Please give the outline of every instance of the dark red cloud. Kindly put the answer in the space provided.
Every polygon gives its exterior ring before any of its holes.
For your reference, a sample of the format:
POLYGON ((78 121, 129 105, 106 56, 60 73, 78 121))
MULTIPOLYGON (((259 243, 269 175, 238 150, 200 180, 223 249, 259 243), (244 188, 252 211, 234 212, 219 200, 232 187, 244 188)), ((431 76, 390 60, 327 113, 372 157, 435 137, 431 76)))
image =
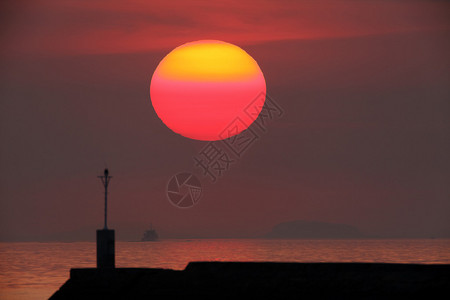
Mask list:
POLYGON ((438 1, 312 1, 242 1, 232 0, 217 2, 186 1, 182 0, 154 2, 144 1, 104 1, 98 0, 90 2, 42 0, 17 5, 11 9, 13 15, 4 34, 4 50, 8 54, 82 54, 138 52, 160 49, 169 49, 189 41, 214 38, 240 44, 252 44, 269 41, 300 39, 314 39, 333 38, 450 29, 447 20, 449 3, 438 1))

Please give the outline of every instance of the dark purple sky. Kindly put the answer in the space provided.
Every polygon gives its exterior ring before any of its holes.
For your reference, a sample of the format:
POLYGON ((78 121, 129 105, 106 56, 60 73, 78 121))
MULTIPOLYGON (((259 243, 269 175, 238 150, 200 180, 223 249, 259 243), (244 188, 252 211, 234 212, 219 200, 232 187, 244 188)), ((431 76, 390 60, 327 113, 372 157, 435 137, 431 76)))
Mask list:
POLYGON ((42 0, 10 5, 2 4, 0 22, 0 240, 94 239, 94 230, 103 226, 103 190, 98 178, 107 164, 113 176, 110 187, 110 227, 116 228, 118 239, 137 239, 151 222, 163 236, 252 236, 264 233, 278 222, 299 219, 351 224, 368 233, 386 236, 450 236, 450 3, 445 1, 225 1, 220 3, 195 1, 171 1, 165 4, 151 4, 147 1, 68 1, 42 0), (193 158, 207 143, 187 139, 172 132, 161 122, 152 108, 149 93, 150 79, 159 61, 174 48, 184 43, 202 39, 224 40, 242 47, 258 62, 266 78, 268 94, 286 111, 283 116, 269 124, 266 133, 213 185, 194 165, 193 158), (195 171, 203 183, 203 196, 197 206, 182 210, 171 205, 165 196, 167 180, 180 171, 195 171))

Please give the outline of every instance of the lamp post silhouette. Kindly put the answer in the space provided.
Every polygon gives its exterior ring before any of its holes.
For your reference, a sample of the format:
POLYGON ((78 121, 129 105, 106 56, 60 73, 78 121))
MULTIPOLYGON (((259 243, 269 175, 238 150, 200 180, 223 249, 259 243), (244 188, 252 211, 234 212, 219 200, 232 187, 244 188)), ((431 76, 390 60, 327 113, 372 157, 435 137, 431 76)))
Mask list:
POLYGON ((109 182, 112 177, 108 175, 110 174, 109 173, 108 169, 105 169, 104 172, 104 176, 98 176, 98 178, 100 178, 104 186, 105 190, 105 200, 104 217, 104 229, 107 229, 107 190, 109 182))
POLYGON ((103 185, 105 189, 105 196, 104 219, 104 228, 100 230, 97 230, 97 268, 115 268, 115 231, 107 228, 107 190, 111 176, 110 177, 108 169, 104 169, 104 176, 98 176, 102 181, 103 185))

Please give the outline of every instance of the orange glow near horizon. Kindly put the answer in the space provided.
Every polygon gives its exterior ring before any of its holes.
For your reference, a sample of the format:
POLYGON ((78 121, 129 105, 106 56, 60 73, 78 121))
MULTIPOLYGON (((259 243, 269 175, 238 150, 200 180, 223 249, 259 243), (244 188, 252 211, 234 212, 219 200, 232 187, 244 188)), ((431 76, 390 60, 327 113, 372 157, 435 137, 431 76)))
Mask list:
POLYGON ((265 95, 266 89, 265 79, 256 61, 242 49, 236 46, 225 42, 212 40, 203 40, 185 44, 176 48, 163 59, 156 69, 151 80, 150 95, 153 106, 157 114, 166 126, 180 135, 193 139, 210 141, 223 139, 238 134, 247 128, 257 117, 264 103, 264 98, 256 98, 261 94, 265 95), (231 131, 227 130, 236 118, 240 120, 238 128, 231 131), (250 104, 253 114, 244 113, 250 104))

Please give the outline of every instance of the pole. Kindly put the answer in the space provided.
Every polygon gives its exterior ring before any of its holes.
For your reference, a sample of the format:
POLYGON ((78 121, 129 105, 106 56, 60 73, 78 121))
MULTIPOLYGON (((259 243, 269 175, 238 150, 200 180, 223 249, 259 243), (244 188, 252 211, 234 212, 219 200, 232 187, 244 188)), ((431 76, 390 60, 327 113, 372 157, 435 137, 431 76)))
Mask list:
POLYGON ((104 169, 104 176, 98 176, 102 181, 103 185, 105 189, 105 195, 104 218, 104 228, 101 230, 97 230, 97 269, 108 269, 115 268, 115 231, 107 228, 107 198, 108 190, 107 190, 109 182, 112 177, 108 175, 109 173, 108 169, 104 169))
POLYGON ((112 177, 113 176, 109 176, 109 172, 108 169, 105 169, 104 172, 104 176, 98 176, 102 181, 103 184, 105 188, 105 198, 104 217, 104 229, 107 229, 107 189, 109 182, 112 177))
POLYGON ((105 202, 104 217, 104 229, 107 229, 107 185, 105 185, 105 202))

